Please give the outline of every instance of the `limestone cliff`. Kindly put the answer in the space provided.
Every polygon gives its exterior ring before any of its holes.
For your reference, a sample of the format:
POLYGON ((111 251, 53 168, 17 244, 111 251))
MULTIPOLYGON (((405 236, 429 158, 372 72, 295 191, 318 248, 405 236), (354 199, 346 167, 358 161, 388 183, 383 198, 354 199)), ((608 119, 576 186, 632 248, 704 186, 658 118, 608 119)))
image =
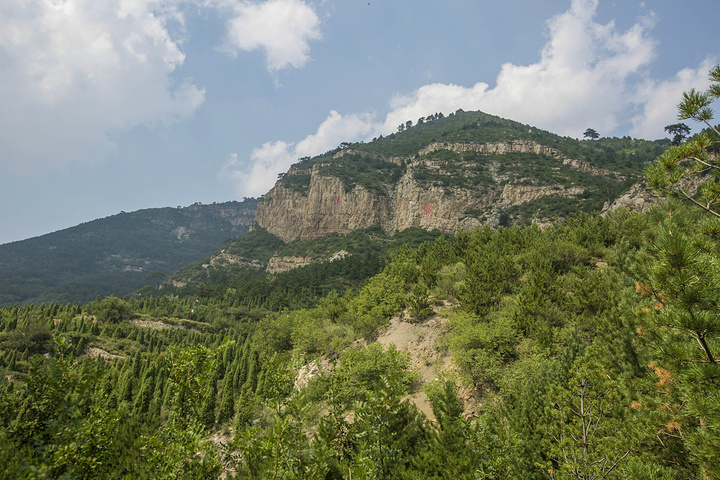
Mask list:
POLYGON ((262 199, 263 208, 257 208, 255 223, 286 242, 299 238, 305 240, 318 238, 332 232, 346 233, 376 225, 381 226, 385 231, 389 231, 391 218, 390 201, 388 197, 372 193, 359 185, 347 193, 340 178, 322 176, 318 171, 320 166, 315 165, 312 171, 310 184, 306 195, 278 184, 262 199))
POLYGON ((646 212, 658 203, 659 197, 649 190, 643 182, 634 185, 625 193, 616 199, 612 203, 607 202, 602 210, 605 212, 612 212, 622 208, 628 208, 635 211, 646 212))
POLYGON ((292 168, 259 203, 255 219, 256 224, 286 242, 296 239, 310 240, 332 233, 348 233, 357 229, 378 226, 388 234, 414 227, 454 234, 459 229, 469 229, 484 224, 496 225, 501 215, 512 208, 548 197, 580 199, 592 183, 578 184, 577 178, 605 177, 601 182, 622 182, 625 177, 609 170, 595 167, 586 162, 565 157, 557 149, 527 140, 490 143, 449 143, 435 142, 407 157, 385 156, 375 153, 364 155, 355 151, 340 151, 332 156, 332 161, 351 156, 356 163, 365 158, 404 166, 404 172, 395 183, 386 182, 381 189, 371 189, 359 183, 350 186, 339 177, 327 174, 327 163, 316 163, 310 168, 292 168), (543 181, 533 178, 532 171, 521 175, 516 170, 529 167, 521 163, 524 158, 543 161, 535 169, 546 173, 543 181), (309 176, 309 182, 301 188, 291 188, 302 180, 302 175, 309 176), (576 172, 572 180, 566 180, 568 172, 576 172), (506 156, 516 163, 507 165, 506 156))

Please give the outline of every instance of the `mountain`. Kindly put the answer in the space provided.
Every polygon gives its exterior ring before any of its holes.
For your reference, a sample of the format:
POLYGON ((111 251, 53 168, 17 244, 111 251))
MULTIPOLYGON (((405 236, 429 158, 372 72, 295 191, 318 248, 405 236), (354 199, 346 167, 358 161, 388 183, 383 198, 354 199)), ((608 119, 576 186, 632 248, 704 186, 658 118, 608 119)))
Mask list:
POLYGON ((449 115, 433 114, 396 133, 365 143, 344 143, 326 154, 299 159, 265 196, 258 200, 124 213, 37 238, 0 246, 0 305, 52 302, 79 302, 110 294, 124 295, 146 287, 149 294, 167 275, 178 270, 163 286, 167 293, 190 294, 201 284, 218 285, 240 279, 250 280, 316 263, 334 263, 310 283, 325 282, 311 290, 321 295, 331 283, 356 284, 358 268, 369 275, 377 272, 387 254, 404 242, 428 240, 423 232, 453 235, 460 229, 471 231, 480 225, 501 226, 535 223, 543 225, 577 214, 599 210, 626 194, 641 178, 644 167, 667 147, 668 140, 648 141, 627 137, 580 141, 485 113, 457 111, 449 115), (358 267, 363 261, 373 267, 358 267), (250 236, 239 237, 251 228, 250 236))
POLYGON ((81 302, 92 300, 98 295, 124 295, 160 280, 180 267, 217 250, 225 241, 239 236, 247 232, 254 217, 257 199, 247 199, 242 202, 230 202, 207 205, 197 203, 188 207, 147 209, 129 213, 122 213, 31 239, 0 245, 0 305, 81 302))
POLYGON ((530 222, 544 224, 579 213, 600 210, 640 180, 643 168, 667 147, 667 141, 648 142, 627 137, 582 141, 556 135, 533 127, 479 112, 459 111, 449 116, 433 115, 400 132, 365 143, 343 144, 339 148, 313 158, 305 158, 294 165, 259 202, 255 224, 286 242, 318 238, 331 233, 345 233, 377 225, 388 235, 413 227, 453 234, 459 229, 471 230, 482 225, 496 226, 530 222))
POLYGON ((336 262, 346 257, 366 254, 369 249, 381 257, 386 248, 397 248, 397 233, 406 231, 403 242, 422 237, 421 231, 453 235, 460 229, 470 231, 482 225, 499 226, 536 223, 544 225, 575 215, 633 203, 644 168, 667 148, 668 140, 648 141, 624 137, 582 141, 553 134, 528 125, 479 112, 465 112, 460 110, 446 117, 438 113, 422 119, 416 125, 366 143, 343 143, 340 147, 321 155, 303 158, 293 165, 259 201, 252 232, 226 245, 211 256, 179 270, 171 279, 171 284, 187 292, 200 283, 220 285, 238 278, 255 278, 266 273, 274 274, 319 262, 336 262))

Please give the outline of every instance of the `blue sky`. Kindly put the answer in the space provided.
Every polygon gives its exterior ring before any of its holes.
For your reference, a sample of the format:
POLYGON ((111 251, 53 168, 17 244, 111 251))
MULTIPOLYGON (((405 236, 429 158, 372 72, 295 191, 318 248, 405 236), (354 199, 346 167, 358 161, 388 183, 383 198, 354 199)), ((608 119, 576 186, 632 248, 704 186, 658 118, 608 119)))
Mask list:
POLYGON ((145 208, 219 202, 263 194, 272 187, 275 178, 299 157, 322 153, 345 141, 367 140, 393 131, 400 122, 454 109, 480 110, 578 138, 588 126, 605 136, 664 137, 663 126, 677 121, 675 107, 683 90, 707 87, 707 70, 720 61, 720 31, 716 27, 720 6, 717 0, 666 1, 554 0, 115 0, 3 0, 0 9, 0 244, 31 237, 117 213, 145 208))

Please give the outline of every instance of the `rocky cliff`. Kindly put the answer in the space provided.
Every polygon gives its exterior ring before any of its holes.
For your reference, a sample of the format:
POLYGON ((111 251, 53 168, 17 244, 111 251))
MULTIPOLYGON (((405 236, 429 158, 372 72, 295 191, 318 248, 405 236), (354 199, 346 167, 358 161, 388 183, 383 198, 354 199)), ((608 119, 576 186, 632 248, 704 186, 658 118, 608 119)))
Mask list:
MULTIPOLYGON (((535 202, 539 205, 546 198, 563 199, 570 202, 588 197, 588 189, 603 190, 598 185, 610 182, 616 184, 626 180, 624 176, 606 169, 595 167, 585 161, 568 158, 557 149, 529 140, 489 143, 452 143, 434 142, 407 157, 387 156, 351 151, 340 151, 324 162, 317 162, 309 168, 292 168, 258 204, 255 223, 287 243, 295 239, 310 240, 332 233, 348 233, 357 229, 378 226, 388 234, 414 227, 454 234, 459 229, 471 229, 484 224, 497 225, 504 215, 514 215, 512 208, 535 202), (351 157, 357 163, 367 159, 401 165, 404 171, 396 182, 382 182, 382 188, 369 188, 359 182, 350 182, 328 172, 328 164, 351 157), (308 177, 309 181, 301 188, 292 188, 308 177)), ((532 221, 546 221, 545 217, 538 209, 532 221)))

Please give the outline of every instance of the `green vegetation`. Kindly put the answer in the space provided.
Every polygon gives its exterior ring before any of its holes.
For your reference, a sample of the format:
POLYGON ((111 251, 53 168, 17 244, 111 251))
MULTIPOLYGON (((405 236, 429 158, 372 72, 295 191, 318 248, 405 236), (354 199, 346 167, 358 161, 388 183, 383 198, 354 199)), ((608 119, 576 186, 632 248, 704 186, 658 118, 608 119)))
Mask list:
MULTIPOLYGON (((318 175, 336 177, 341 179, 346 191, 352 190, 356 185, 360 185, 368 190, 382 195, 386 194, 386 186, 396 184, 405 171, 405 167, 389 161, 380 156, 358 154, 353 151, 348 152, 335 158, 335 154, 342 151, 338 149, 311 159, 307 158, 295 165, 296 168, 309 169, 315 164, 319 165, 318 175)), ((288 173, 279 180, 280 184, 305 195, 310 184, 310 174, 293 175, 288 173)))
MULTIPOLYGON (((403 232, 389 242, 373 230, 310 245, 320 254, 344 244, 358 253, 336 262, 322 262, 274 276, 260 274, 192 287, 187 296, 108 297, 85 304, 43 304, 0 308, 0 477, 5 478, 164 478, 413 479, 624 479, 703 480, 720 478, 720 323, 720 215, 717 211, 714 176, 696 195, 684 195, 682 178, 706 174, 694 164, 705 162, 714 170, 717 139, 701 135, 663 157, 647 173, 652 186, 677 195, 684 203, 670 199, 645 215, 621 209, 606 215, 580 213, 542 229, 535 225, 459 232, 455 238, 437 236, 419 244, 394 244, 390 258, 377 257, 375 267, 362 272, 354 261, 374 253, 371 238, 380 238, 387 245, 412 238, 418 231, 403 232), (422 363, 394 346, 373 342, 393 322, 395 333, 423 322, 427 314, 436 327, 433 349, 450 354, 452 368, 434 370, 436 379, 423 383, 422 363), (413 400, 427 398, 435 421, 430 421, 413 400), (363 234, 372 247, 361 250, 363 234)), ((680 111, 705 122, 713 115, 704 101, 720 96, 720 69, 716 69, 709 93, 688 93, 680 111)), ((261 252, 266 232, 247 239, 244 248, 261 252)))
POLYGON ((278 180, 278 183, 289 189, 293 190, 305 195, 310 185, 311 178, 311 174, 286 174, 278 180))
POLYGON ((427 160, 437 167, 431 169, 420 163, 413 165, 413 178, 422 185, 439 186, 452 189, 457 188, 473 189, 477 187, 492 188, 495 183, 488 169, 489 162, 493 160, 490 156, 473 153, 459 154, 446 150, 441 150, 419 157, 419 160, 427 160))
POLYGON ((352 190, 356 185, 360 185, 370 191, 386 195, 386 186, 396 184, 405 172, 404 166, 380 159, 356 154, 346 154, 330 162, 321 164, 319 170, 320 175, 340 178, 343 182, 344 188, 348 191, 352 190))
POLYGON ((99 295, 125 295, 145 286, 157 283, 152 274, 170 274, 181 266, 218 249, 226 239, 237 237, 247 232, 257 204, 257 199, 247 199, 243 202, 231 202, 209 205, 198 204, 183 208, 148 209, 130 213, 124 213, 86 223, 61 231, 22 241, 0 245, 0 305, 81 302, 87 302, 99 295))
MULTIPOLYGON (((293 309, 316 306, 321 299, 334 290, 342 296, 347 290, 359 287, 363 281, 381 271, 385 262, 396 252, 405 245, 416 247, 426 241, 432 241, 440 235, 436 232, 430 232, 417 228, 408 229, 390 237, 376 227, 345 234, 333 234, 311 241, 296 240, 286 244, 262 229, 257 229, 226 245, 225 250, 245 259, 259 258, 266 261, 273 254, 280 256, 307 256, 318 259, 316 263, 300 268, 277 274, 266 274, 262 263, 258 266, 238 264, 230 265, 208 266, 209 260, 202 260, 179 270, 173 277, 185 282, 184 287, 163 286, 163 292, 184 296, 193 295, 229 302, 246 307, 260 307, 275 311, 287 308, 293 309), (333 259, 332 255, 344 250, 347 255, 333 259)), ((147 288, 138 293, 145 296, 155 294, 153 289, 147 288)))
POLYGON ((605 137, 594 140, 579 141, 568 137, 562 137, 534 127, 480 112, 469 112, 459 111, 446 117, 414 126, 399 133, 392 134, 369 143, 351 143, 347 148, 356 151, 382 155, 388 157, 408 157, 415 154, 421 149, 435 142, 454 143, 496 143, 520 140, 530 140, 546 146, 558 149, 561 154, 569 158, 585 161, 596 167, 604 168, 624 174, 640 174, 643 168, 664 151, 670 142, 666 140, 649 141, 629 138, 605 137))
MULTIPOLYGON (((304 158, 293 167, 304 172, 318 164, 320 174, 341 178, 347 191, 358 185, 382 195, 394 186, 406 170, 405 164, 422 149, 433 143, 495 143, 528 140, 557 149, 564 157, 585 161, 594 166, 607 169, 637 180, 645 166, 660 155, 669 144, 668 140, 648 141, 629 138, 602 138, 584 141, 559 136, 534 127, 480 112, 459 111, 447 116, 431 116, 414 126, 404 127, 401 132, 378 138, 368 143, 350 143, 319 156, 304 158)), ((421 183, 449 188, 473 188, 479 186, 491 186, 493 183, 487 165, 503 156, 492 156, 469 153, 457 154, 443 149, 415 159, 429 160, 442 166, 440 170, 430 169, 418 164, 413 167, 413 177, 421 183)), ((310 174, 285 174, 278 182, 286 187, 306 195, 310 182, 310 174)), ((530 154, 515 156, 511 163, 518 164, 518 157, 529 157, 520 161, 529 170, 539 161, 539 156, 530 154)), ((555 175, 555 180, 572 181, 555 175)))
POLYGON ((0 308, 0 404, 1 464, 5 478, 36 476, 78 478, 213 478, 223 471, 232 477, 341 478, 542 478, 590 474, 615 478, 700 478, 713 472, 719 434, 706 418, 715 414, 715 362, 697 370, 699 330, 676 329, 676 321, 689 322, 688 310, 708 312, 703 330, 710 353, 720 346, 714 329, 715 278, 702 279, 695 293, 677 289, 683 279, 717 274, 702 267, 714 264, 720 253, 710 239, 720 228, 715 218, 695 219, 698 213, 670 204, 647 216, 621 210, 606 217, 584 214, 543 230, 533 226, 478 230, 398 248, 379 273, 360 273, 341 292, 317 290, 312 303, 291 285, 307 288, 342 262, 323 263, 256 280, 200 288, 190 297, 108 298, 85 305, 47 305, 0 308), (436 346, 449 352, 458 370, 423 386, 406 353, 375 343, 357 347, 357 339, 372 339, 404 308, 420 319, 444 299, 452 306, 440 308, 447 321, 436 346), (425 389, 437 422, 431 424, 408 398, 425 389), (483 399, 466 420, 460 386, 483 399), (299 369, 313 365, 324 374, 306 378, 301 389, 294 388, 299 369), (672 238, 693 251, 677 255, 665 244, 672 238), (281 304, 273 282, 284 285, 287 303, 281 304), (223 448, 209 441, 213 434, 228 435, 223 448), (585 422, 599 429, 583 429, 585 422))

